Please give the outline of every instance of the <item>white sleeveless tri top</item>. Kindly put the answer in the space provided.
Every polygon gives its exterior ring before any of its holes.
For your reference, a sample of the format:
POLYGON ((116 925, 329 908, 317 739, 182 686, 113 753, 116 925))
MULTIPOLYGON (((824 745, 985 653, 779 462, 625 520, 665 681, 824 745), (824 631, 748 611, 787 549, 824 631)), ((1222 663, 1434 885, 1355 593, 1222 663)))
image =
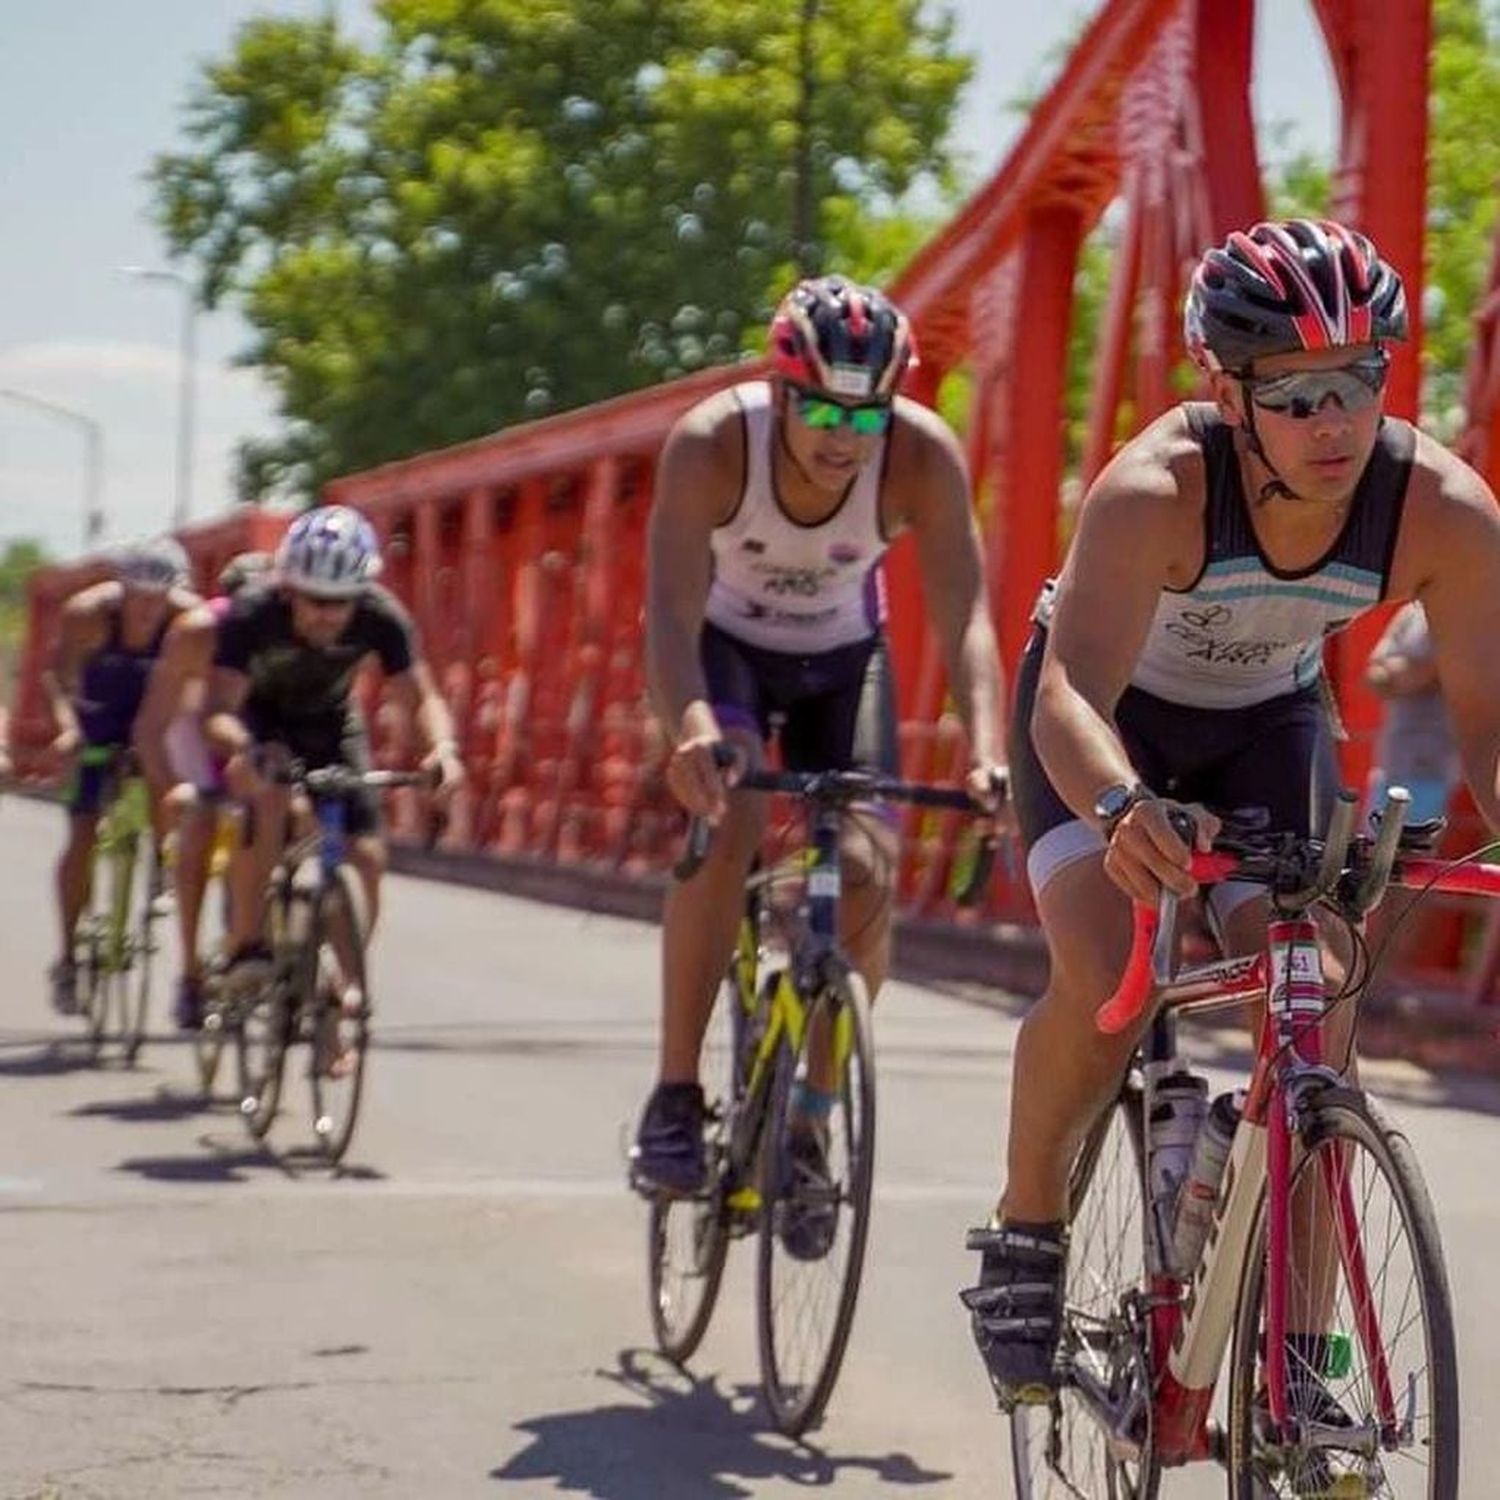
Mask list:
POLYGON ((880 497, 889 437, 883 439, 855 476, 834 513, 816 526, 800 523, 786 512, 774 487, 771 450, 775 437, 772 390, 767 382, 749 382, 731 388, 740 407, 744 430, 745 484, 734 513, 712 533, 713 574, 706 609, 706 619, 726 633, 753 646, 785 654, 814 655, 869 639, 879 631, 885 619, 885 596, 880 561, 889 544, 881 528, 880 497))

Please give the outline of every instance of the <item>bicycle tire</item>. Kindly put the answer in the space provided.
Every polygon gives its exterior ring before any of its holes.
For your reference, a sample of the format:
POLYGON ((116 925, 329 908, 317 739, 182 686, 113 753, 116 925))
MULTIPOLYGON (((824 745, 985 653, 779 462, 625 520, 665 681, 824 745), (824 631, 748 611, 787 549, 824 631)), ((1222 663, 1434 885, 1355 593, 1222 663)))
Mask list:
MULTIPOLYGON (((1294 1218, 1306 1198, 1297 1187, 1338 1144, 1344 1146, 1344 1171, 1350 1172, 1353 1153, 1360 1152, 1389 1190, 1391 1201, 1381 1228, 1372 1227, 1381 1214, 1373 1208, 1374 1180, 1354 1183, 1366 1251, 1378 1241, 1389 1251, 1396 1228, 1406 1236, 1423 1330, 1421 1349, 1430 1394, 1425 1419, 1418 1415, 1414 1429, 1430 1460, 1425 1479, 1399 1489, 1389 1488, 1384 1452, 1376 1458, 1381 1483, 1357 1491, 1395 1497, 1421 1495, 1426 1500, 1456 1500, 1459 1481, 1459 1418, 1457 1365, 1450 1293, 1436 1218, 1412 1148, 1362 1091, 1330 1087, 1309 1106, 1300 1135, 1305 1154, 1294 1166, 1290 1190, 1294 1218)), ((1290 1446, 1290 1469, 1275 1470, 1288 1449, 1277 1450, 1257 1438, 1256 1428, 1268 1217, 1267 1196, 1263 1191, 1238 1293, 1231 1361, 1228 1447, 1230 1500, 1266 1500, 1295 1493, 1314 1479, 1305 1471, 1314 1460, 1306 1449, 1290 1446)), ((1356 1422, 1366 1415, 1358 1380, 1325 1371, 1316 1380, 1356 1422)), ((1330 1460, 1326 1449, 1322 1461, 1337 1479, 1353 1470, 1346 1449, 1330 1460)), ((1357 1334, 1348 1340, 1351 1371, 1364 1354, 1357 1334)), ((1388 1308, 1386 1273, 1381 1268, 1371 1282, 1388 1308)), ((1390 1371, 1399 1402, 1402 1389, 1416 1389, 1398 1377, 1409 1372, 1398 1366, 1390 1371)), ((1333 1315, 1337 1318, 1342 1277, 1333 1290, 1333 1315)), ((1293 1270, 1293 1298, 1304 1274, 1293 1270)), ((1410 1299, 1410 1290, 1397 1287, 1395 1298, 1410 1299)), ((1397 1340, 1411 1325, 1402 1321, 1396 1332, 1397 1340)), ((1288 1309, 1289 1327, 1296 1316, 1295 1306, 1288 1309)))
MULTIPOLYGON (((122 1045, 126 1064, 134 1068, 146 1039, 154 965, 153 960, 158 948, 156 930, 159 919, 154 908, 154 879, 148 879, 140 895, 139 906, 129 941, 129 968, 134 970, 134 1004, 125 996, 126 1013, 122 1030, 122 1045)), ((154 856, 148 856, 154 866, 154 856)))
POLYGON ((308 1018, 309 1073, 313 1131, 320 1152, 330 1165, 336 1165, 347 1152, 357 1122, 366 1074, 371 1006, 364 934, 360 918, 361 896, 353 869, 340 865, 332 881, 318 890, 312 909, 307 987, 302 990, 304 1013, 308 1018), (323 988, 325 945, 335 945, 335 929, 342 923, 348 935, 347 952, 332 954, 332 971, 341 974, 344 990, 331 993, 323 988), (327 1066, 334 1058, 353 1057, 350 1069, 335 1078, 327 1066), (351 985, 358 987, 358 1009, 351 1014, 344 1005, 351 985))
POLYGON ((253 1139, 265 1139, 279 1111, 286 1051, 295 1022, 299 975, 304 953, 294 934, 305 930, 298 905, 304 899, 285 878, 275 879, 266 901, 265 935, 275 959, 270 977, 257 994, 232 1001, 240 1113, 253 1139))
POLYGON ((747 1072, 745 1013, 736 963, 731 963, 716 993, 706 1028, 699 1071, 705 1085, 705 1149, 707 1184, 704 1193, 688 1197, 652 1196, 647 1223, 648 1287, 653 1336, 661 1355, 682 1366, 697 1351, 710 1323, 722 1281, 730 1238, 730 1208, 727 1202, 731 1121, 743 1103, 742 1081, 747 1072), (686 1246, 686 1254, 673 1257, 673 1246, 686 1246))
POLYGON ((1155 1500, 1162 1472, 1152 1450, 1150 1423, 1150 1377, 1145 1346, 1131 1334, 1123 1303, 1132 1292, 1145 1290, 1146 1189, 1141 1088, 1132 1078, 1092 1128, 1074 1166, 1069 1185, 1069 1251, 1060 1357, 1065 1379, 1056 1399, 1049 1405, 1017 1406, 1009 1417, 1012 1472, 1017 1500, 1057 1500, 1082 1494, 1096 1500, 1155 1500), (1141 1460, 1130 1464, 1110 1449, 1105 1428, 1079 1393, 1075 1365, 1086 1358, 1097 1381, 1122 1402, 1134 1394, 1144 1398, 1141 1460))
POLYGON ((782 1036, 770 1099, 763 1163, 762 1202, 757 1275, 757 1321, 763 1393, 775 1427, 788 1436, 798 1437, 820 1420, 837 1378, 847 1348, 859 1292, 870 1218, 875 1143, 876 1093, 869 1003, 862 978, 847 969, 810 1006, 799 1039, 782 1036), (845 1168, 827 1166, 834 1197, 813 1196, 813 1204, 833 1212, 832 1240, 824 1253, 811 1258, 786 1251, 786 1240, 795 1212, 807 1213, 806 1195, 788 1191, 792 1167, 789 1149, 792 1089, 804 1067, 805 1049, 822 1014, 835 1029, 848 1026, 847 1049, 828 1134, 829 1148, 841 1147, 845 1168), (805 1283, 833 1259, 843 1240, 842 1271, 836 1274, 831 1316, 821 1337, 814 1336, 807 1359, 798 1358, 795 1312, 813 1308, 810 1297, 783 1297, 788 1287, 805 1283))

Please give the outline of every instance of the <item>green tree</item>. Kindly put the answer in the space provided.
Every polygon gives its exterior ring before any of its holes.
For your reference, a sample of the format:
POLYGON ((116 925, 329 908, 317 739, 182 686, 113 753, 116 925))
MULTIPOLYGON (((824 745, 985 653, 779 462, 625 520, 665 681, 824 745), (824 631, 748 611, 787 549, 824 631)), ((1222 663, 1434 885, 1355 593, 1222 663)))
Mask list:
POLYGON ((242 452, 242 493, 280 486, 310 492, 324 478, 737 357, 799 261, 855 270, 887 269, 915 236, 898 203, 917 180, 950 183, 944 137, 971 63, 953 53, 951 20, 908 0, 518 0, 379 0, 380 42, 364 51, 339 34, 335 21, 256 20, 241 30, 228 57, 207 66, 185 114, 186 149, 159 157, 151 172, 157 216, 173 252, 194 261, 205 303, 236 299, 254 331, 243 361, 265 371, 278 392, 286 432, 242 452), (810 247, 794 233, 797 203, 812 204, 810 247))
POLYGON ((27 620, 27 584, 33 572, 50 560, 43 546, 32 539, 12 539, 0 553, 0 691, 0 702, 8 699, 10 678, 15 656, 25 632, 27 620))

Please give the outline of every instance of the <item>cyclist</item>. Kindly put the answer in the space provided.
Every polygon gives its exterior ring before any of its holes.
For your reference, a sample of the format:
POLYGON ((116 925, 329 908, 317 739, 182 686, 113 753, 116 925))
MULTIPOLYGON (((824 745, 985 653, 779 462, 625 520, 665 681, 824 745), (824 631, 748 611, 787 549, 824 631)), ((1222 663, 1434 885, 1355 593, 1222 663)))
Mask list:
POLYGON ((236 555, 218 574, 218 594, 178 617, 167 631, 135 724, 134 738, 138 756, 152 784, 172 786, 165 811, 177 829, 176 888, 182 959, 174 1009, 176 1021, 183 1029, 197 1029, 203 1012, 203 975, 199 941, 201 910, 208 879, 214 832, 224 793, 222 760, 213 754, 203 733, 203 717, 220 621, 226 616, 233 597, 251 581, 267 572, 274 561, 268 552, 247 552, 236 555))
MULTIPOLYGON (((644 1110, 632 1155, 633 1180, 647 1190, 689 1194, 704 1183, 703 1096, 696 1076, 706 1017, 739 921, 742 885, 759 842, 763 813, 744 798, 731 801, 712 752, 726 741, 753 763, 776 715, 782 716, 779 745, 788 768, 808 770, 862 767, 897 773, 895 703, 883 630, 882 554, 898 532, 912 530, 957 709, 970 735, 973 791, 988 802, 1001 744, 1003 690, 964 462, 955 436, 935 413, 895 393, 915 351, 906 317, 882 294, 837 276, 802 281, 782 300, 770 328, 771 379, 736 385, 696 405, 674 426, 661 458, 648 542, 647 653, 655 707, 674 744, 665 774, 683 807, 719 826, 707 860, 695 877, 672 888, 664 912, 664 980, 658 1080, 644 1110)), ((846 843, 845 941, 873 996, 887 967, 892 829, 850 828, 846 843)), ((807 1127, 795 1135, 799 1171, 823 1172, 817 1124, 833 1101, 816 1086, 805 1086, 798 1105, 807 1127)))
MULTIPOLYGON (((446 798, 465 778, 450 715, 418 650, 409 617, 394 597, 375 582, 381 563, 373 528, 359 513, 345 506, 313 508, 294 521, 279 545, 268 585, 247 587, 233 599, 218 629, 207 726, 210 743, 225 757, 225 785, 251 808, 254 839, 231 856, 228 982, 237 983, 270 959, 260 935, 263 892, 284 840, 289 790, 264 778, 256 747, 268 747, 274 757, 294 757, 310 768, 337 764, 363 770, 369 762, 365 726, 351 695, 356 670, 369 658, 377 661, 398 704, 414 718, 427 748, 423 764, 439 772, 439 795, 446 798)), ((351 858, 365 891, 368 933, 373 930, 385 857, 374 795, 360 791, 345 801, 351 858)))
MULTIPOLYGON (((57 653, 44 681, 57 731, 52 748, 73 769, 63 800, 69 816, 68 836, 55 873, 62 949, 50 972, 53 1007, 62 1015, 78 1012, 73 949, 74 933, 89 892, 91 857, 103 804, 116 774, 166 633, 175 620, 199 603, 188 587, 188 558, 179 543, 169 536, 120 547, 109 559, 111 578, 75 593, 63 606, 57 653)), ((155 803, 165 794, 168 785, 152 778, 154 769, 143 767, 155 803)))
MULTIPOLYGON (((1409 423, 1381 415, 1390 343, 1407 337, 1403 281, 1367 238, 1334 222, 1301 220, 1259 224, 1207 252, 1197 266, 1184 309, 1187 347, 1204 372, 1213 401, 1177 406, 1125 446, 1091 489, 1055 593, 1045 590, 1019 672, 1010 743, 1013 790, 1032 886, 1051 957, 1050 984, 1023 1024, 1013 1062, 1007 1184, 988 1229, 972 1236, 982 1255, 978 1286, 963 1294, 981 1352, 1002 1405, 1047 1399, 1055 1387, 1069 1168, 1090 1124, 1111 1097, 1139 1035, 1104 1038, 1092 1018, 1121 975, 1131 930, 1129 898, 1154 903, 1160 886, 1191 895, 1190 853, 1167 814, 1190 804, 1202 848, 1221 826, 1207 807, 1267 809, 1272 829, 1306 834, 1325 825, 1338 778, 1320 677, 1322 640, 1383 601, 1420 597, 1432 626, 1438 668, 1475 798, 1491 823, 1500 823, 1496 786, 1500 725, 1500 516, 1481 477, 1409 423)), ((1228 952, 1259 951, 1267 912, 1257 887, 1224 883, 1208 899, 1228 952)), ((1336 1046, 1349 1042, 1353 1019, 1342 1010, 1329 1027, 1336 1046)))

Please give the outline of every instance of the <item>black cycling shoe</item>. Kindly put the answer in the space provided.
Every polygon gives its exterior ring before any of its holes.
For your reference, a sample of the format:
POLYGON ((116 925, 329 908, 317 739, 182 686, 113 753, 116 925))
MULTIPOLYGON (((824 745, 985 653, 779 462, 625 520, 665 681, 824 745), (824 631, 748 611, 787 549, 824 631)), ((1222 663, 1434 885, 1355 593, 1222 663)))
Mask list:
POLYGON ((647 1102, 630 1155, 630 1181, 637 1191, 689 1197, 702 1191, 707 1180, 703 1132, 705 1113, 704 1095, 697 1083, 658 1083, 647 1102))
POLYGON ((836 1236, 838 1217, 838 1198, 828 1167, 825 1133, 817 1124, 794 1124, 789 1128, 786 1146, 786 1180, 782 1182, 777 1208, 778 1234, 784 1249, 795 1260, 811 1262, 827 1257, 836 1236))
POLYGON ((1061 1222, 1031 1224, 1012 1222, 997 1228, 971 1229, 966 1240, 966 1247, 982 1254, 979 1284, 960 1293, 961 1300, 971 1313, 972 1331, 1001 1409, 1006 1412, 1019 1405, 1049 1404, 1061 1384, 1056 1368, 1056 1353, 1060 1336, 1068 1238, 1061 1222))

